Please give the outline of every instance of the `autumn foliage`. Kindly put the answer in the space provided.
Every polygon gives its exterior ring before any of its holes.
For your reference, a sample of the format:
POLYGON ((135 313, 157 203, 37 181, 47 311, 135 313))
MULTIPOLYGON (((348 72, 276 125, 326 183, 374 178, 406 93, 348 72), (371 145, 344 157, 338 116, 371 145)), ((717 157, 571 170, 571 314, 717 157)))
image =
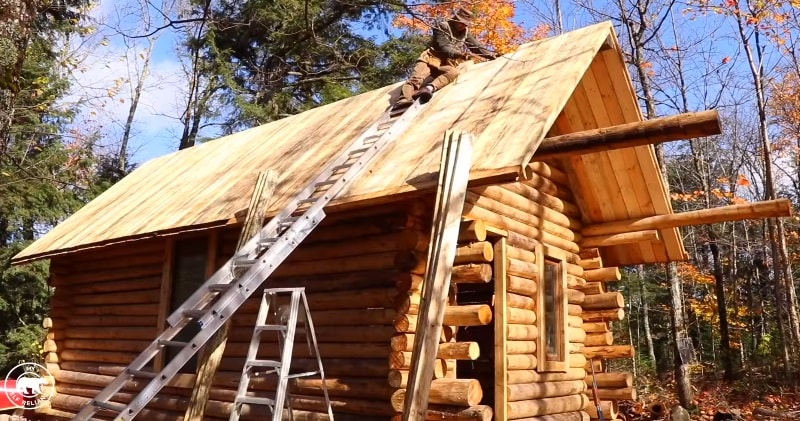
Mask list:
POLYGON ((450 17, 455 9, 461 7, 472 11, 476 17, 470 29, 487 47, 502 54, 515 50, 520 44, 545 37, 550 33, 550 26, 542 25, 532 30, 526 29, 521 25, 513 21, 516 13, 515 1, 469 1, 459 0, 442 4, 425 4, 412 7, 412 13, 398 15, 394 21, 394 26, 411 32, 424 33, 428 32, 432 22, 450 17))

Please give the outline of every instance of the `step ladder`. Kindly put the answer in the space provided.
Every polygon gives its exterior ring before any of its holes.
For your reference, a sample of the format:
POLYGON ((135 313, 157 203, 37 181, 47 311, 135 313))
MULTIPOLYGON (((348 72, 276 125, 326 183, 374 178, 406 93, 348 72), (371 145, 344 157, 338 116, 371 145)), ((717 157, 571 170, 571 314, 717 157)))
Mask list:
POLYGON ((400 110, 389 109, 319 173, 317 177, 288 201, 285 207, 275 216, 233 257, 167 318, 167 328, 110 383, 71 419, 79 421, 89 420, 98 411, 116 421, 131 421, 226 322, 325 217, 324 207, 352 184, 389 143, 393 143, 407 128, 424 106, 416 101, 408 107, 400 110), (116 403, 113 397, 131 380, 149 380, 148 382, 128 403, 116 403), (161 351, 169 347, 180 351, 158 372, 153 371, 151 362, 161 351), (187 342, 174 340, 175 336, 192 321, 202 329, 187 342))
POLYGON ((272 421, 281 421, 284 407, 288 409, 291 418, 291 406, 287 398, 288 383, 290 379, 306 377, 319 377, 322 382, 322 388, 328 413, 329 420, 333 421, 333 413, 325 381, 325 377, 306 296, 303 288, 276 288, 265 290, 263 296, 238 389, 233 411, 228 421, 239 421, 243 404, 268 406, 272 413, 272 421), (317 361, 317 370, 313 371, 290 374, 295 335, 298 323, 302 324, 309 350, 317 361), (247 391, 252 377, 259 374, 277 374, 278 380, 275 399, 260 397, 248 396, 247 391), (264 332, 278 332, 281 361, 256 359, 264 332), (279 312, 277 294, 290 294, 288 313, 279 312), (272 324, 266 323, 271 318, 272 324))

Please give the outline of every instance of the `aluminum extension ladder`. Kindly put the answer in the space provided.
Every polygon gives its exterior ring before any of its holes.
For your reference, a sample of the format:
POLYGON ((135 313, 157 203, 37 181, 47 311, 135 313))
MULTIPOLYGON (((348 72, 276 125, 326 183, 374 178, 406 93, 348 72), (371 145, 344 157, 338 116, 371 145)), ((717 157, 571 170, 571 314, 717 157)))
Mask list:
POLYGON ((80 421, 90 420, 98 410, 117 421, 131 421, 226 322, 325 217, 324 207, 352 184, 386 146, 398 138, 420 112, 422 105, 416 101, 404 110, 388 110, 321 171, 315 179, 288 201, 285 207, 275 216, 233 257, 167 318, 167 328, 110 383, 71 419, 80 421), (148 383, 127 403, 114 402, 114 396, 130 381, 148 379, 148 383), (149 368, 151 361, 167 347, 180 350, 158 373, 149 368), (202 328, 193 338, 186 342, 172 339, 193 320, 202 328), (293 217, 300 209, 302 214, 293 217))
POLYGON ((272 413, 272 421, 281 421, 284 407, 287 407, 291 419, 291 406, 287 398, 288 380, 298 378, 319 376, 322 382, 322 388, 330 421, 334 420, 333 413, 325 381, 324 371, 304 288, 276 288, 265 290, 263 296, 238 389, 233 411, 228 421, 239 421, 243 404, 264 405, 270 408, 272 413), (290 374, 290 369, 293 352, 294 341, 298 323, 302 323, 308 347, 317 362, 317 370, 290 374), (247 392, 252 376, 259 374, 274 374, 278 375, 276 394, 274 399, 262 397, 248 396, 247 392), (269 360, 258 360, 257 356, 263 333, 269 331, 278 332, 281 361, 269 360), (279 310, 277 299, 278 294, 287 294, 291 294, 287 314, 279 310), (273 321, 272 325, 267 323, 270 317, 273 321))

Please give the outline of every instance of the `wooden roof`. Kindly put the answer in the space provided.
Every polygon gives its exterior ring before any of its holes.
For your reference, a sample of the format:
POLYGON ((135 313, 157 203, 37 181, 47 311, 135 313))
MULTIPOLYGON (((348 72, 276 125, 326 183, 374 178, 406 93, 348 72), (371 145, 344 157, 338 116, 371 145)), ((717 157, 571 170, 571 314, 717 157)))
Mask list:
MULTIPOLYGON (((353 206, 400 197, 404 194, 436 186, 442 136, 447 129, 463 130, 476 135, 472 179, 511 180, 545 136, 642 119, 610 23, 601 23, 555 37, 521 46, 516 52, 494 61, 469 66, 454 84, 437 94, 416 120, 413 126, 379 158, 379 162, 331 206, 353 206)), ((315 168, 320 168, 382 114, 398 94, 396 84, 148 161, 13 258, 16 263, 134 239, 225 224, 246 207, 259 170, 274 169, 280 177, 271 211, 276 212, 291 195, 315 176, 315 168)), ((672 212, 659 176, 652 146, 580 156, 564 162, 587 222, 602 222, 672 212)), ((663 242, 610 248, 603 252, 607 264, 626 264, 683 259, 684 252, 677 229, 662 231, 663 242)))

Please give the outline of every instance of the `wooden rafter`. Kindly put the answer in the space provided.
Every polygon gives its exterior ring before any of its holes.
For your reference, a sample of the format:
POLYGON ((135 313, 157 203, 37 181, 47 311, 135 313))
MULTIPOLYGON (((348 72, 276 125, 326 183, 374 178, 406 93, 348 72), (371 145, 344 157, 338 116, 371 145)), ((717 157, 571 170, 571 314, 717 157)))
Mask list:
POLYGON ((679 213, 638 218, 592 225, 584 227, 582 231, 584 243, 591 237, 632 232, 637 231, 665 229, 686 226, 707 224, 740 220, 791 216, 791 202, 787 199, 773 200, 726 206, 679 213))

